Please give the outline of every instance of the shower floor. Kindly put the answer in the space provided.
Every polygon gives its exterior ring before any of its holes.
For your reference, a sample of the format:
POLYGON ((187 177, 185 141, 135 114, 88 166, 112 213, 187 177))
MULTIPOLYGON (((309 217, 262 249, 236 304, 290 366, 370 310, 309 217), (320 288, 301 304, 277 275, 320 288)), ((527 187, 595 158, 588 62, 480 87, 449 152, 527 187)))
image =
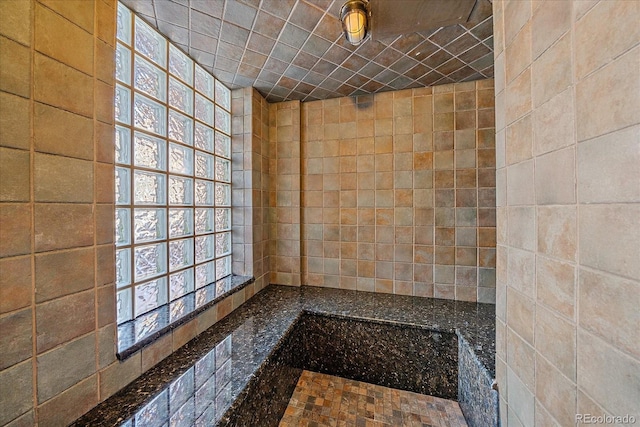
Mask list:
POLYGON ((457 402, 407 391, 394 389, 304 370, 299 380, 279 425, 281 427, 307 426, 311 427, 344 426, 367 427, 371 426, 466 427, 467 425, 457 402))

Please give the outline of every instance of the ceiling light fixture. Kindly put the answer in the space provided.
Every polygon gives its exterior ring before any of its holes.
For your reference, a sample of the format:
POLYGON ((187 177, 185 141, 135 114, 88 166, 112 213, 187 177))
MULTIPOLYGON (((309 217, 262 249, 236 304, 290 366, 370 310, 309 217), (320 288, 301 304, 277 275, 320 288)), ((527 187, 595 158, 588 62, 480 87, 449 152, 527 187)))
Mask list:
POLYGON ((368 12, 366 3, 362 0, 349 0, 341 6, 340 17, 344 34, 347 41, 353 45, 360 45, 365 39, 368 34, 368 12))

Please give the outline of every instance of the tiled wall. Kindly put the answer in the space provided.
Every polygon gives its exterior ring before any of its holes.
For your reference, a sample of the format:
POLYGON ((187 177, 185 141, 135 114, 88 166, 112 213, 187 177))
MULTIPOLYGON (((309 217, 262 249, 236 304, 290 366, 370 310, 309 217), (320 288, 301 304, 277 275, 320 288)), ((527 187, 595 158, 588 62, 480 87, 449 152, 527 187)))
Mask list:
POLYGON ((495 193, 493 80, 466 83, 304 103, 302 107, 302 206, 303 284, 370 291, 484 302, 493 302, 495 297, 495 193))
POLYGON ((269 106, 265 99, 253 88, 245 88, 232 91, 232 118, 233 122, 232 139, 232 210, 233 274, 255 277, 254 291, 257 292, 270 283, 269 241, 269 225, 268 220, 270 175, 269 170, 270 149, 269 142, 269 106))
MULTIPOLYGON (((247 213, 252 219, 249 238, 255 237, 262 244, 253 246, 253 272, 258 280, 122 362, 116 361, 115 346, 114 230, 113 103, 115 0, 5 0, 0 2, 0 180, 0 381, 0 425, 66 425, 98 403, 111 395, 241 304, 267 282, 268 264, 265 260, 266 234, 263 208, 247 213)), ((251 128, 248 148, 261 157, 262 164, 244 175, 250 183, 252 197, 267 199, 267 104, 255 94, 263 126, 251 128)))
POLYGON ((632 414, 640 420, 640 342, 638 335, 640 296, 640 149, 640 2, 611 0, 597 1, 494 1, 496 93, 497 225, 497 369, 503 426, 557 426, 576 425, 575 414, 618 415, 632 414))
POLYGON ((269 169, 271 178, 269 207, 271 230, 271 283, 287 285, 301 286, 301 164, 300 158, 301 154, 300 142, 301 128, 300 116, 301 106, 299 101, 289 101, 269 105, 269 144, 271 156, 269 169))

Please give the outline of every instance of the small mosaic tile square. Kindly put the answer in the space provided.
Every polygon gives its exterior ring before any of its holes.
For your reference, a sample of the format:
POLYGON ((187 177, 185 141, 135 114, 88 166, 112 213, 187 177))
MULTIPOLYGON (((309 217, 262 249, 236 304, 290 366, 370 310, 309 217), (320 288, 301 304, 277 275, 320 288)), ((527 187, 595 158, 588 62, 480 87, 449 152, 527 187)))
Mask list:
POLYGON ((279 426, 284 427, 304 426, 313 427, 345 427, 349 426, 362 427, 378 426, 409 427, 466 427, 467 425, 457 402, 449 400, 402 390, 399 390, 305 370, 302 374, 279 426))

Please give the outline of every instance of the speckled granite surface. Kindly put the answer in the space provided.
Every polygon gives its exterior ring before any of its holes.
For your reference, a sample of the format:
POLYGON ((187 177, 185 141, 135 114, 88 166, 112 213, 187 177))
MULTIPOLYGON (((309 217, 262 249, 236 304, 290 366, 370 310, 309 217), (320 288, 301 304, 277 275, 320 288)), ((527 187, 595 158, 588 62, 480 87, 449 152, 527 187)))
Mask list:
POLYGON ((252 419, 265 420, 278 420, 282 414, 301 370, 296 367, 290 351, 292 331, 303 313, 317 314, 339 318, 408 325, 450 334, 457 333, 468 342, 475 355, 490 377, 494 377, 495 330, 494 309, 491 305, 307 287, 299 288, 279 286, 269 286, 241 307, 180 349, 115 395, 75 422, 76 426, 121 426, 162 425, 168 421, 173 425, 244 425, 252 419))

